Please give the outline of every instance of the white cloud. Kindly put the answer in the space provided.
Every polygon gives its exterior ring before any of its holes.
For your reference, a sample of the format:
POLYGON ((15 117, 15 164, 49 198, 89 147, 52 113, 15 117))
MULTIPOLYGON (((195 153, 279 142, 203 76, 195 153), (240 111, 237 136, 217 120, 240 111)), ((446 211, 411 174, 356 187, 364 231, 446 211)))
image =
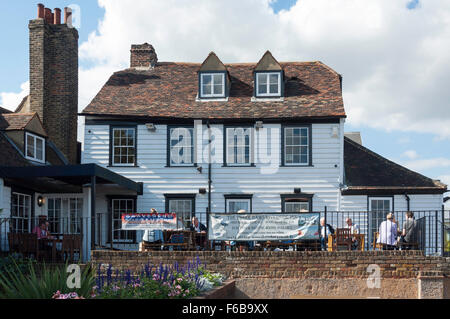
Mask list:
POLYGON ((22 90, 18 93, 10 92, 6 92, 0 93, 0 106, 1 106, 9 110, 14 111, 18 106, 25 96, 26 97, 29 93, 29 81, 22 83, 20 89, 22 90))
POLYGON ((418 160, 413 160, 404 162, 400 162, 400 164, 414 171, 421 171, 429 169, 444 168, 450 167, 450 159, 441 157, 437 157, 439 158, 422 159, 418 160))
MULTIPOLYGON (((98 28, 80 48, 80 58, 98 65, 89 71, 93 76, 92 81, 105 78, 106 70, 118 70, 128 66, 130 44, 148 42, 155 47, 160 61, 202 62, 210 51, 215 51, 224 62, 256 62, 268 48, 279 61, 298 61, 321 60, 343 75, 345 107, 348 115, 348 122, 354 125, 364 125, 389 130, 431 132, 443 138, 450 138, 450 92, 447 88, 450 78, 450 2, 445 0, 429 0, 414 10, 406 10, 407 1, 376 0, 372 1, 348 0, 335 1, 327 0, 300 0, 288 11, 284 10, 276 14, 270 9, 270 0, 209 1, 195 0, 187 1, 165 0, 99 0, 99 5, 105 9, 105 16, 98 28)), ((84 91, 81 83, 81 101, 90 101, 95 94, 94 90, 84 91)))
POLYGON ((403 157, 404 156, 410 159, 417 159, 419 156, 416 151, 412 150, 408 150, 403 153, 403 157))
POLYGON ((343 95, 349 123, 356 127, 366 125, 375 128, 408 132, 429 132, 446 139, 450 139, 450 91, 448 87, 450 78, 450 0, 427 0, 414 10, 406 10, 407 0, 375 0, 371 1, 351 0, 300 0, 291 8, 275 14, 270 6, 270 0, 189 0, 98 0, 99 5, 106 10, 97 30, 91 34, 86 42, 80 44, 80 64, 90 66, 80 70, 80 110, 86 107, 110 75, 115 71, 128 67, 130 44, 149 42, 155 47, 160 61, 202 62, 210 51, 215 51, 224 62, 256 62, 268 48, 279 61, 303 61, 320 60, 343 75, 343 95))

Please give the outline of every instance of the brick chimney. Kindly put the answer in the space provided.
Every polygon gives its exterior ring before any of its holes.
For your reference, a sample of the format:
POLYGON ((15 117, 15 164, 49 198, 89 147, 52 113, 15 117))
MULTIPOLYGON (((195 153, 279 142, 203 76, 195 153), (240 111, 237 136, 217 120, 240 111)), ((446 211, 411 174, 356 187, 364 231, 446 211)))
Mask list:
POLYGON ((75 164, 77 160, 78 81, 78 33, 76 29, 70 27, 66 24, 61 24, 61 10, 57 8, 53 11, 38 3, 38 12, 37 19, 29 21, 30 61, 30 110, 39 114, 50 140, 54 142, 70 163, 75 164))
POLYGON ((130 67, 143 70, 153 68, 156 64, 158 60, 157 55, 153 46, 147 43, 139 45, 131 45, 131 60, 130 67))

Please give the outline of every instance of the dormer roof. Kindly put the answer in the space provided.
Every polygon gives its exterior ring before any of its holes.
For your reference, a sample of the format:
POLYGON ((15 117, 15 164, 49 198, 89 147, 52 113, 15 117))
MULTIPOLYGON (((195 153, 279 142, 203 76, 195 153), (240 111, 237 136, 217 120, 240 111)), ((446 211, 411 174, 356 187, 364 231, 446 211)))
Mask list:
POLYGON ((203 72, 220 71, 226 72, 227 70, 226 66, 221 61, 214 52, 210 52, 208 56, 203 63, 202 63, 200 67, 199 72, 203 72))
POLYGON ((275 59, 270 51, 266 51, 266 52, 260 60, 255 67, 254 71, 282 71, 283 69, 279 62, 275 59))
POLYGON ((43 136, 47 137, 45 130, 41 121, 37 113, 5 113, 0 115, 0 130, 8 131, 23 130, 27 130, 43 136))

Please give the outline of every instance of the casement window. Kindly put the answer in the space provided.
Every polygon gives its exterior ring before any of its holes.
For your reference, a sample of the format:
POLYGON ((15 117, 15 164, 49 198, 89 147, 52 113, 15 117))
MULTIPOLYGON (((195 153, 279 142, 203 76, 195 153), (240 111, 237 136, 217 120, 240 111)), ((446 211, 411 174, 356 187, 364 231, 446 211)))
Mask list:
POLYGON ((378 231, 380 225, 382 221, 386 220, 387 214, 393 211, 393 197, 369 197, 369 209, 371 216, 371 233, 373 234, 378 231))
POLYGON ((190 226, 192 218, 195 214, 195 195, 188 194, 176 195, 168 194, 170 195, 166 195, 166 212, 171 213, 177 213, 177 219, 178 227, 187 229, 190 226))
POLYGON ((225 73, 200 73, 200 98, 216 98, 225 97, 225 73))
POLYGON ((248 166, 252 165, 252 136, 253 132, 251 127, 230 127, 226 129, 226 165, 231 166, 248 166))
POLYGON ((10 228, 12 233, 30 233, 31 229, 31 225, 30 223, 32 211, 31 205, 32 201, 32 196, 24 194, 17 193, 13 192, 11 196, 11 215, 10 228))
POLYGON ((287 213, 293 213, 312 212, 312 202, 313 194, 283 194, 281 196, 282 212, 287 213))
POLYGON ((241 194, 235 194, 233 195, 225 195, 226 212, 229 213, 236 213, 241 210, 245 210, 247 214, 252 212, 252 199, 253 195, 241 194))
POLYGON ((48 198, 47 202, 48 204, 48 211, 49 231, 54 234, 81 234, 82 221, 83 211, 83 198, 48 198))
POLYGON ((136 142, 136 127, 113 127, 111 130, 112 139, 111 140, 112 147, 111 162, 111 166, 133 166, 137 165, 136 157, 137 153, 136 142))
POLYGON ((286 166, 295 165, 293 166, 311 165, 311 136, 310 127, 283 127, 283 138, 282 142, 283 146, 284 164, 286 166))
POLYGON ((256 97, 281 97, 281 72, 269 72, 267 73, 256 73, 256 97))
POLYGON ((113 242, 118 243, 134 243, 136 240, 136 231, 132 230, 122 230, 122 214, 136 213, 136 198, 111 198, 110 206, 111 208, 111 228, 112 238, 113 242))
POLYGON ((168 166, 192 166, 195 164, 194 133, 194 127, 168 127, 168 166))
POLYGON ((26 158, 35 161, 42 163, 45 163, 45 139, 41 137, 31 134, 27 132, 25 135, 25 142, 26 158))

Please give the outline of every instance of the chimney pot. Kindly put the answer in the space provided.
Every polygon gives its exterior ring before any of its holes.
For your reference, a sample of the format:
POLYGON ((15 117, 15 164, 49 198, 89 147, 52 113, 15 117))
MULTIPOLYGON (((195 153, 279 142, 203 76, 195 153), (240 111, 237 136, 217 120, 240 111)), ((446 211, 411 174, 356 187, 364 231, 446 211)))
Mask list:
POLYGON ((45 10, 45 19, 46 23, 51 24, 53 24, 52 12, 51 9, 47 8, 43 9, 45 10))
POLYGON ((38 18, 42 18, 42 20, 45 16, 44 10, 45 8, 43 4, 39 4, 37 5, 38 7, 38 18))
POLYGON ((61 24, 61 9, 57 8, 55 8, 54 11, 54 24, 57 25, 61 24))
POLYGON ((67 7, 65 7, 64 10, 64 24, 68 24, 69 21, 71 24, 71 17, 72 13, 71 8, 67 7))

